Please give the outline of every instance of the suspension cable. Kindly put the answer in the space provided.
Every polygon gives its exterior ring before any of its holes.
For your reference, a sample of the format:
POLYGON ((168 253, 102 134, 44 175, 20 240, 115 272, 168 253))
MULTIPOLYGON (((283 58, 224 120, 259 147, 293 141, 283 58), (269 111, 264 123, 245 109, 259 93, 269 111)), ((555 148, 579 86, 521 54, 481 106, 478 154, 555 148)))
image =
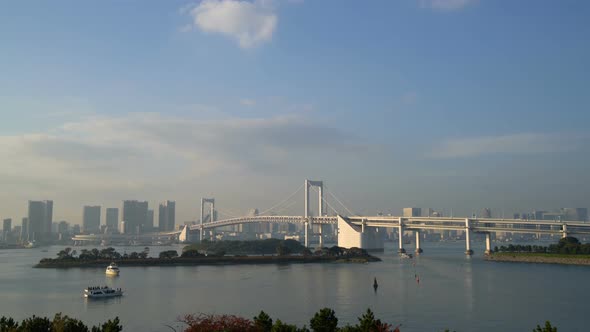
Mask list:
MULTIPOLYGON (((322 201, 337 214, 339 214, 339 213, 327 200, 323 197, 322 196, 322 201)), ((319 194, 318 190, 314 187, 312 187, 312 191, 313 190, 317 193, 319 194)))
POLYGON ((259 212, 259 215, 263 215, 277 207, 283 204, 289 200, 297 194, 304 186, 304 184, 302 184, 299 188, 285 199, 276 204, 270 208, 265 210, 261 212, 259 212))
POLYGON ((354 213, 345 205, 327 188, 326 187, 326 192, 334 198, 341 206, 345 208, 347 212, 351 214, 352 216, 356 216, 356 214, 354 213))

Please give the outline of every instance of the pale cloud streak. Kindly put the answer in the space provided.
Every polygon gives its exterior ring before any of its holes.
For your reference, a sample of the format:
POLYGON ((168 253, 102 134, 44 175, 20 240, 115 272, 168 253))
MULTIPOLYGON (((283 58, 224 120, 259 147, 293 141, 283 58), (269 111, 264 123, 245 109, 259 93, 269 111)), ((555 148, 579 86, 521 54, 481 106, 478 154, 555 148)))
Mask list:
POLYGON ((231 174, 241 176, 263 172, 278 173, 303 167, 302 160, 317 158, 331 158, 345 162, 349 162, 361 157, 369 148, 360 144, 355 136, 330 127, 314 124, 304 117, 293 115, 287 115, 252 119, 231 117, 219 119, 199 120, 188 118, 166 116, 156 113, 135 113, 122 116, 91 116, 64 124, 41 133, 31 133, 15 136, 0 136, 0 152, 5 158, 5 162, 0 163, 0 179, 28 177, 43 182, 48 181, 58 183, 71 189, 90 186, 113 190, 128 188, 140 188, 148 183, 174 183, 209 175, 231 174))
POLYGON ((435 10, 444 11, 451 11, 458 10, 464 8, 473 3, 477 2, 479 0, 419 0, 421 7, 435 10))
MULTIPOLYGON (((252 48, 271 40, 277 25, 278 18, 270 1, 266 0, 256 0, 252 2, 241 0, 204 0, 198 5, 188 11, 193 21, 193 26, 204 32, 221 34, 236 40, 241 48, 252 48)), ((184 27, 182 31, 189 31, 188 27, 184 27)))
POLYGON ((503 154, 524 155, 550 153, 566 152, 578 149, 587 137, 582 135, 566 134, 522 133, 497 136, 491 136, 467 138, 451 139, 444 141, 433 149, 430 156, 434 158, 465 158, 496 154, 503 154))

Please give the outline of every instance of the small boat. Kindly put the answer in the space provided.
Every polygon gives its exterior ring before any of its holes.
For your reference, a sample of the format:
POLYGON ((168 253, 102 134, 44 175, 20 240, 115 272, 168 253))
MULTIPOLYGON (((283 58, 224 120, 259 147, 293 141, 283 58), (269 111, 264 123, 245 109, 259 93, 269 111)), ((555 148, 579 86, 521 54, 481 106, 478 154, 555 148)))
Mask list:
POLYGON ((35 248, 37 247, 37 245, 35 241, 30 241, 28 242, 23 246, 28 249, 35 248))
POLYGON ((377 291, 378 285, 376 278, 375 276, 373 286, 375 292, 377 291))
POLYGON ((118 276, 120 272, 120 271, 116 263, 112 262, 111 263, 109 266, 107 266, 105 273, 110 276, 118 276))
POLYGON ((119 288, 117 289, 113 289, 109 287, 105 286, 101 287, 97 286, 98 287, 89 287, 85 289, 84 290, 84 297, 87 298, 105 298, 122 296, 123 295, 123 291, 119 288))
POLYGON ((400 258, 409 259, 413 258, 412 254, 402 253, 400 254, 400 258))

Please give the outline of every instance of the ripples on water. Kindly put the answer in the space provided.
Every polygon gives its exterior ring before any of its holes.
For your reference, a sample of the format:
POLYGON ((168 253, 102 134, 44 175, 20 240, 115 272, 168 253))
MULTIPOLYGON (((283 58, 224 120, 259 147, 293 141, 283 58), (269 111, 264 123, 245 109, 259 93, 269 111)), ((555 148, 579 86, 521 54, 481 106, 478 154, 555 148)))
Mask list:
MULTIPOLYGON (((424 255, 412 260, 398 258, 392 244, 380 256, 383 262, 366 264, 250 265, 182 267, 122 267, 121 277, 107 277, 102 269, 77 269, 59 270, 30 268, 43 257, 54 257, 63 247, 50 247, 46 253, 38 249, 0 250, 0 313, 20 319, 34 314, 50 316, 59 311, 94 325, 119 315, 125 331, 169 331, 164 325, 181 326, 175 322, 178 316, 187 313, 229 313, 251 318, 261 310, 288 323, 309 325, 309 320, 317 310, 327 306, 335 310, 341 325, 352 323, 369 307, 384 321, 402 325, 402 332, 455 330, 459 332, 476 331, 530 331, 538 324, 550 319, 562 331, 588 331, 586 301, 588 294, 587 282, 590 278, 590 267, 486 262, 482 260, 483 247, 475 245, 476 255, 470 260, 463 255, 463 243, 424 243, 424 255), (84 300, 81 290, 87 286, 106 285, 126 291, 124 297, 102 300, 84 300), (380 284, 375 294, 372 287, 375 276, 380 284)), ((180 247, 152 247, 149 254, 156 257, 161 250, 181 249, 180 247)), ((116 250, 138 251, 143 248, 128 248, 116 250)))

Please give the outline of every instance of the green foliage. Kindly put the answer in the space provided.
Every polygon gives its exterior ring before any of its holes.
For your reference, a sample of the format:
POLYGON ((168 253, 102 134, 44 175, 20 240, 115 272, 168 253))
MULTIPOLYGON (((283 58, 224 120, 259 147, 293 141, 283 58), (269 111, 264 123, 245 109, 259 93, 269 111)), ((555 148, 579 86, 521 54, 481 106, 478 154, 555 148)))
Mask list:
POLYGON ((0 318, 0 332, 16 332, 19 325, 18 324, 13 318, 8 318, 4 316, 0 318))
POLYGON ((303 253, 305 248, 302 244, 295 240, 265 239, 266 240, 244 241, 217 241, 213 242, 205 240, 200 243, 190 245, 183 248, 183 253, 189 251, 196 251, 212 253, 217 253, 224 252, 231 255, 254 254, 266 254, 271 255, 277 253, 277 248, 281 245, 287 250, 292 253, 303 253))
POLYGON ((255 326, 259 328, 261 332, 271 332, 271 330, 273 326, 273 321, 268 314, 267 314, 263 311, 261 311, 258 316, 253 317, 255 326))
POLYGON ((534 332, 557 332, 557 327, 553 327, 549 321, 547 321, 546 320, 544 328, 539 325, 532 331, 534 332))
POLYGON ((24 319, 21 323, 19 327, 18 331, 50 331, 51 327, 51 322, 48 318, 44 317, 43 318, 33 315, 32 317, 24 319))
POLYGON ((98 327, 95 326, 90 330, 82 321, 57 313, 52 320, 46 317, 38 317, 34 315, 31 317, 25 319, 19 324, 12 318, 4 317, 0 318, 0 332, 35 332, 37 331, 50 332, 118 332, 122 331, 122 327, 117 316, 113 321, 110 320, 98 327))
POLYGON ((54 317, 53 321, 51 323, 51 332, 89 332, 88 328, 82 321, 68 317, 69 316, 65 315, 63 317, 61 313, 57 313, 54 317))
POLYGON ((168 250, 159 253, 159 258, 162 259, 171 259, 177 257, 178 257, 178 252, 175 250, 168 250))
POLYGON ((122 324, 121 326, 120 323, 118 316, 117 318, 116 316, 114 320, 109 320, 98 327, 94 327, 92 328, 92 332, 119 332, 123 330, 122 324))
POLYGON ((288 249, 290 248, 283 245, 285 244, 281 243, 277 246, 276 251, 277 255, 280 256, 285 256, 291 254, 291 249, 288 249))
POLYGON ((324 308, 317 312, 314 316, 310 321, 310 325, 311 329, 315 332, 332 332, 337 331, 338 319, 335 315, 334 310, 329 308, 324 308))
POLYGON ((558 244, 552 244, 546 247, 545 246, 529 245, 522 245, 518 244, 516 245, 510 244, 507 246, 501 246, 497 251, 495 247, 493 252, 515 252, 519 253, 523 252, 540 253, 560 254, 571 255, 579 255, 581 254, 586 255, 590 254, 590 244, 581 244, 577 238, 573 237, 566 237, 559 240, 558 244))
POLYGON ((289 324, 283 323, 281 320, 277 319, 277 320, 271 329, 271 332, 309 332, 309 331, 305 326, 302 328, 298 328, 297 326, 289 324))
POLYGON ((195 249, 184 250, 183 248, 183 251, 181 255, 181 257, 185 258, 186 257, 200 257, 204 256, 203 254, 199 253, 199 251, 195 249))

